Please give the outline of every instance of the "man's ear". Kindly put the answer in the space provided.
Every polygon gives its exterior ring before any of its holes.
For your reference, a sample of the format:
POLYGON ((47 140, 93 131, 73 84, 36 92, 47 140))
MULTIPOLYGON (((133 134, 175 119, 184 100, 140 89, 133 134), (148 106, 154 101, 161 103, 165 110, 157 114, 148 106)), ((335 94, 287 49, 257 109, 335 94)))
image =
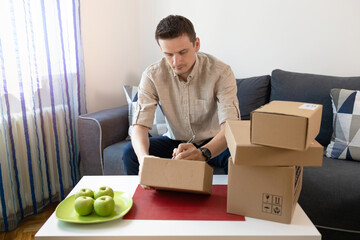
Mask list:
POLYGON ((195 47, 195 52, 198 52, 200 48, 200 39, 197 37, 195 41, 195 45, 194 43, 195 47))

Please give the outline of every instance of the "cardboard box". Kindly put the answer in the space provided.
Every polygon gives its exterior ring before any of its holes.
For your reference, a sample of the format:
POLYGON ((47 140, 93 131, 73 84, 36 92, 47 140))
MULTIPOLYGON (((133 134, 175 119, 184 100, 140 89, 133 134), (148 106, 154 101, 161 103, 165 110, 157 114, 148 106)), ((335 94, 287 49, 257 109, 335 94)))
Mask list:
POLYGON ((278 101, 273 101, 256 110, 251 113, 251 143, 269 146, 298 150, 306 150, 311 144, 319 133, 321 123, 322 109, 322 105, 298 102, 278 101))
POLYGON ((140 185, 146 185, 158 189, 189 192, 208 194, 211 194, 212 188, 213 168, 205 162, 192 160, 180 160, 152 157, 146 157, 143 162, 142 173, 140 181, 140 185))
POLYGON ((250 141, 250 121, 243 121, 231 120, 226 122, 225 134, 228 147, 232 157, 234 164, 248 165, 253 166, 321 166, 323 159, 323 147, 315 140, 310 145, 308 149, 304 151, 299 151, 251 144, 250 141))
POLYGON ((237 214, 245 216, 284 223, 291 223, 292 218, 302 187, 303 167, 296 166, 286 167, 264 167, 252 166, 234 165, 233 161, 229 159, 228 185, 227 202, 227 213, 237 214))

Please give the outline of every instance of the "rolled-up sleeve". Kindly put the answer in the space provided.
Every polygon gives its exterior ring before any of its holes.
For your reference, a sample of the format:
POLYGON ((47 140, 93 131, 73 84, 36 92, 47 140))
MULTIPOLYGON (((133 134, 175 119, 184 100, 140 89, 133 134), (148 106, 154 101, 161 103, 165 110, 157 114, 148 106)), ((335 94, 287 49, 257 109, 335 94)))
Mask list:
POLYGON ((132 124, 134 125, 138 124, 149 128, 150 130, 153 126, 155 112, 158 102, 158 97, 156 89, 150 77, 145 73, 143 73, 140 83, 138 91, 138 98, 135 111, 133 118, 132 124))
POLYGON ((237 95, 237 89, 236 80, 232 71, 230 67, 225 69, 224 73, 220 75, 220 79, 217 83, 216 88, 216 92, 218 108, 218 113, 219 123, 221 124, 228 120, 236 120, 240 119, 240 113, 238 100, 237 95))

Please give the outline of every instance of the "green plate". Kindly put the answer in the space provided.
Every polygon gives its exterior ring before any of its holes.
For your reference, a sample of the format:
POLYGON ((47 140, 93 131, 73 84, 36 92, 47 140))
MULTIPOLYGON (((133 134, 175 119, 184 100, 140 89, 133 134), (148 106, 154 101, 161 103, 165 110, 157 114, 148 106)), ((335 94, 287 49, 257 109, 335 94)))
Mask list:
POLYGON ((77 214, 74 207, 75 195, 72 195, 63 200, 56 208, 56 217, 60 220, 67 222, 78 223, 96 223, 109 221, 117 219, 123 217, 131 208, 133 204, 132 198, 129 194, 122 192, 114 191, 114 195, 115 207, 114 212, 110 215, 106 217, 102 217, 98 215, 93 211, 90 215, 85 216, 81 216, 77 214))

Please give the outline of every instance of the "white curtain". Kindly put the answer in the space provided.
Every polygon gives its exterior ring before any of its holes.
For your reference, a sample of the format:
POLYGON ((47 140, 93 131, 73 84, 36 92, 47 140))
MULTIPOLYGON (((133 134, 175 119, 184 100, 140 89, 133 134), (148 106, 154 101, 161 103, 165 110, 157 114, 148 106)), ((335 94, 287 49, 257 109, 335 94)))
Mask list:
POLYGON ((15 228, 20 220, 29 215, 39 213, 48 203, 61 201, 73 187, 79 179, 79 154, 77 134, 77 117, 86 111, 84 91, 84 80, 79 17, 79 0, 0 0, 0 179, 0 231, 9 231, 15 228))

